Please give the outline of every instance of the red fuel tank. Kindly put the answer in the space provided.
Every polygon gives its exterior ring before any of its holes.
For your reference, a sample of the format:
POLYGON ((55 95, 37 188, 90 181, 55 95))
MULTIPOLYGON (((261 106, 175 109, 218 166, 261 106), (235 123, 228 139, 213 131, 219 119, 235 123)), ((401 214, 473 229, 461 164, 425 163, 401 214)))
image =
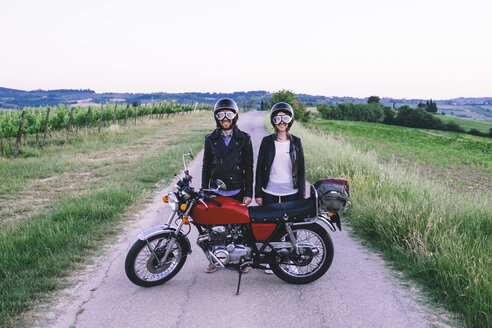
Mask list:
POLYGON ((191 211, 190 215, 195 223, 203 225, 212 225, 235 224, 242 224, 250 222, 247 206, 229 197, 218 196, 213 199, 223 204, 221 207, 207 201, 208 210, 202 203, 197 203, 191 211))

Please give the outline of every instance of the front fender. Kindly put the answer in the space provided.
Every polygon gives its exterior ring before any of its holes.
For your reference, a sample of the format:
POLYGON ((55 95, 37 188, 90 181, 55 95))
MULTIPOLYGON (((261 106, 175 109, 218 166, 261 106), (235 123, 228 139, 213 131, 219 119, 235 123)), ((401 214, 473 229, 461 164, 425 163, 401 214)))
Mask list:
MULTIPOLYGON (((169 233, 175 234, 176 229, 167 225, 163 225, 165 226, 156 226, 148 229, 140 233, 138 237, 140 240, 145 241, 152 237, 160 234, 169 233)), ((191 245, 189 239, 180 232, 178 232, 180 233, 176 236, 177 240, 183 240, 186 248, 185 251, 186 254, 191 254, 192 250, 191 249, 191 245)))

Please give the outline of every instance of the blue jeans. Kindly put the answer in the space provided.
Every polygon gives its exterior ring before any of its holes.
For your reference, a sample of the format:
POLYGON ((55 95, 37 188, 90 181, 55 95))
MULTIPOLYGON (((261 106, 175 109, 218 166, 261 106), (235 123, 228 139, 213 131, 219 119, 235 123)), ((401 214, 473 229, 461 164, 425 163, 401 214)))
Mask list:
POLYGON ((295 194, 283 196, 277 196, 267 193, 263 191, 262 193, 263 195, 263 205, 267 205, 276 203, 283 202, 293 201, 298 199, 298 195, 297 193, 295 194))

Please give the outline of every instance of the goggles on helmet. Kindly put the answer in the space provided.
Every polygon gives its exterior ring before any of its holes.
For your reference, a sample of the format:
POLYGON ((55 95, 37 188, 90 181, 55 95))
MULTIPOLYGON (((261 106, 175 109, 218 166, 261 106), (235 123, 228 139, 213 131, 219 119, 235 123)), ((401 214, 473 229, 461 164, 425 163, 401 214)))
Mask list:
POLYGON ((233 120, 235 118, 236 114, 232 112, 228 111, 227 112, 223 111, 219 112, 214 116, 219 120, 224 120, 226 118, 230 120, 233 120))
POLYGON ((279 116, 274 116, 273 119, 274 124, 280 124, 282 122, 286 124, 290 123, 292 121, 292 117, 287 115, 277 115, 279 116))

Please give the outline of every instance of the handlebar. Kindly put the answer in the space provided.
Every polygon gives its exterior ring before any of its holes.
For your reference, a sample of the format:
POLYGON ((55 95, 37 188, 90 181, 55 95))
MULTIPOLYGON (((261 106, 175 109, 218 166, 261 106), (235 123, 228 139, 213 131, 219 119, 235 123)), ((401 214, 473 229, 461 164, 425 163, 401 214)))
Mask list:
MULTIPOLYGON (((186 176, 179 181, 177 183, 178 188, 183 192, 188 195, 192 197, 196 197, 200 200, 204 200, 212 203, 221 208, 222 204, 211 197, 207 196, 204 192, 208 190, 201 189, 198 193, 193 191, 193 189, 190 185, 191 179, 192 181, 192 176, 190 175, 188 170, 187 169, 184 171, 185 175, 186 176)), ((213 193, 213 190, 209 190, 212 191, 213 193)))
POLYGON ((203 199, 208 202, 210 202, 214 204, 219 207, 223 206, 222 205, 221 203, 217 201, 210 197, 206 196, 204 196, 203 199))

